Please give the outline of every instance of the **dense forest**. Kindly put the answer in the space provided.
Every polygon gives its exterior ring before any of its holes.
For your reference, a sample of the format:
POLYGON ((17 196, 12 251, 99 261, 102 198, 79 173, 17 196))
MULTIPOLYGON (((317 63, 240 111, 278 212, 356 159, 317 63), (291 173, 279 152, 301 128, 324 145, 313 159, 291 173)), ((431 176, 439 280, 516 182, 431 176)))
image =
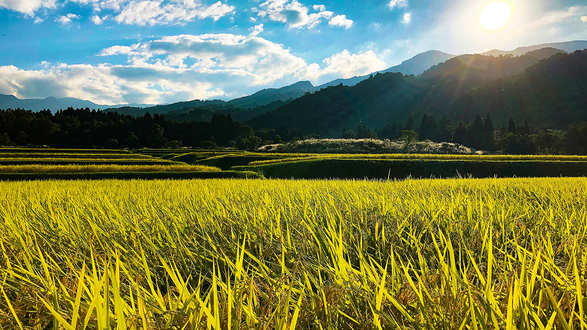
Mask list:
MULTIPOLYGON (((186 121, 181 122, 167 119, 164 115, 146 115, 137 117, 87 109, 68 109, 59 111, 54 114, 50 111, 35 112, 17 109, 15 110, 0 110, 0 146, 39 146, 87 148, 178 148, 183 146, 208 148, 225 147, 253 150, 261 145, 279 143, 310 138, 321 138, 319 134, 304 134, 300 129, 289 129, 283 123, 275 129, 262 129, 254 131, 250 126, 233 120, 230 114, 214 114, 210 122, 186 121)), ((454 126, 446 115, 438 120, 432 115, 425 115, 417 122, 411 117, 403 124, 390 123, 378 130, 360 124, 355 130, 343 128, 337 137, 349 139, 359 139, 366 138, 414 141, 455 142, 472 148, 493 152, 515 154, 587 154, 587 122, 569 126, 566 130, 537 130, 530 127, 528 121, 519 123, 511 117, 507 127, 495 128, 490 114, 484 117, 478 116, 472 121, 467 123, 460 121, 454 126)))

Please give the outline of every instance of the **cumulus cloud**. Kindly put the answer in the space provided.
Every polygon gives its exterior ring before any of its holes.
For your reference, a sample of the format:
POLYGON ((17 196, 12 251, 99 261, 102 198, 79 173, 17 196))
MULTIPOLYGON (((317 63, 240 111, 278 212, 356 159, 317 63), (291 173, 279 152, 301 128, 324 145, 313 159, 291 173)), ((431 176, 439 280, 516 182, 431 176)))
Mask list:
POLYGON ((103 19, 99 17, 101 16, 95 15, 91 17, 91 21, 96 25, 100 25, 103 24, 103 19))
POLYGON ((329 22, 329 25, 334 26, 346 27, 344 28, 346 29, 351 28, 354 22, 351 20, 346 18, 346 15, 336 15, 338 16, 334 16, 329 22))
POLYGON ((351 78, 351 77, 363 75, 384 69, 386 65, 373 51, 369 51, 357 54, 352 54, 347 50, 333 55, 322 62, 327 65, 325 68, 321 68, 316 64, 311 65, 307 68, 306 77, 308 79, 316 81, 321 81, 339 78, 351 78))
POLYGON ((387 4, 391 11, 397 7, 407 7, 408 5, 408 0, 390 0, 391 1, 387 4))
POLYGON ((106 11, 113 12, 101 18, 96 15, 92 16, 92 21, 97 24, 99 17, 100 22, 107 18, 112 17, 117 23, 132 25, 158 25, 183 24, 198 19, 212 18, 215 21, 223 17, 234 13, 235 7, 223 3, 219 1, 210 5, 203 4, 200 0, 68 0, 81 5, 91 5, 95 13, 106 11))
POLYGON ((35 12, 43 8, 51 9, 56 7, 56 0, 0 0, 0 8, 4 8, 26 14, 27 16, 32 17, 35 15, 35 12))
POLYGON ((412 17, 411 13, 407 13, 403 15, 402 23, 407 24, 411 22, 412 17))
POLYGON ((232 98, 255 92, 262 88, 277 87, 308 79, 317 84, 337 78, 361 75, 385 68, 384 64, 373 51, 353 54, 346 50, 331 56, 319 64, 310 64, 281 45, 259 37, 255 33, 263 29, 259 24, 250 35, 216 34, 167 36, 156 40, 138 43, 129 46, 117 45, 104 49, 99 54, 106 62, 109 56, 126 56, 129 64, 123 65, 102 64, 98 65, 75 65, 42 63, 42 70, 23 70, 13 66, 0 67, 0 93, 14 95, 21 98, 41 98, 50 96, 73 97, 90 100, 98 104, 144 103, 151 104, 175 102, 191 99, 232 98))
POLYGON ((582 16, 581 19, 582 22, 586 22, 587 24, 587 16, 582 16))
POLYGON ((260 24, 255 26, 251 29, 253 30, 250 34, 251 37, 254 37, 258 35, 262 32, 264 31, 264 25, 262 24, 260 24))
POLYGON ((72 20, 79 19, 80 17, 78 15, 71 13, 68 14, 64 16, 61 16, 55 19, 55 21, 60 23, 63 25, 68 25, 72 23, 72 20))
POLYGON ((353 20, 347 19, 345 15, 337 15, 336 17, 332 11, 327 11, 324 5, 313 5, 314 13, 309 13, 309 9, 296 0, 268 0, 260 5, 259 8, 253 8, 259 17, 267 17, 273 21, 284 23, 289 27, 294 28, 305 28, 312 29, 323 21, 328 21, 330 26, 340 26, 348 28, 353 24, 353 20))
POLYGON ((234 12, 235 7, 218 2, 210 6, 206 6, 193 0, 182 0, 165 3, 162 1, 156 1, 147 0, 143 1, 131 1, 115 18, 116 22, 132 25, 148 25, 184 23, 192 21, 196 18, 200 19, 209 18, 213 18, 215 21, 222 17, 234 12))

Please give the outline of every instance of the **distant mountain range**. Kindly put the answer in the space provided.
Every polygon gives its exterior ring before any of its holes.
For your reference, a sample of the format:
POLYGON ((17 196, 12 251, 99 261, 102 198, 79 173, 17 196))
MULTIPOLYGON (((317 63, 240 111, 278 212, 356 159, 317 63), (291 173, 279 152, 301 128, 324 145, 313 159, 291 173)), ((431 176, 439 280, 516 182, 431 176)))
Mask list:
POLYGON ((61 109, 66 109, 69 107, 78 108, 102 109, 124 107, 145 107, 150 106, 145 104, 117 105, 113 106, 96 104, 90 101, 73 98, 61 98, 49 97, 42 99, 20 99, 12 95, 6 95, 0 94, 0 109, 14 108, 13 109, 19 108, 28 110, 37 111, 48 109, 54 111, 61 109))
POLYGON ((510 67, 511 72, 505 72, 506 68, 493 68, 494 70, 486 70, 486 66, 491 69, 491 60, 485 60, 471 55, 457 56, 437 51, 430 51, 419 54, 399 65, 367 75, 345 79, 339 79, 314 87, 310 81, 301 81, 291 85, 280 88, 264 89, 251 95, 242 97, 228 101, 216 100, 197 100, 154 106, 140 104, 108 106, 100 105, 88 101, 71 98, 19 99, 10 95, 0 95, 0 109, 13 108, 21 108, 36 111, 45 109, 56 110, 70 107, 79 108, 101 109, 135 116, 144 114, 148 112, 152 114, 167 114, 185 120, 192 118, 200 120, 210 119, 214 112, 233 113, 236 120, 248 120, 254 117, 273 110, 301 97, 307 93, 313 93, 328 87, 340 85, 354 86, 375 74, 392 72, 407 75, 435 75, 434 79, 439 79, 443 75, 447 77, 455 77, 454 72, 450 72, 451 68, 458 70, 461 62, 468 68, 466 81, 487 82, 502 76, 510 76, 518 72, 518 67, 527 67, 541 60, 549 57, 559 52, 571 52, 587 48, 587 41, 574 41, 570 42, 544 44, 526 47, 521 47, 511 51, 491 50, 480 55, 490 56, 511 55, 515 57, 527 55, 523 60, 527 63, 510 67), (447 62, 441 71, 434 70, 438 65, 447 62), (185 115, 191 111, 191 116, 185 115))
POLYGON ((521 56, 526 54, 530 52, 546 48, 550 48, 559 49, 568 53, 575 52, 573 51, 587 49, 587 41, 570 41, 572 42, 549 43, 537 45, 526 47, 520 47, 515 49, 511 51, 493 50, 486 52, 482 53, 482 55, 493 56, 498 56, 502 55, 504 56, 509 54, 515 56, 521 56))

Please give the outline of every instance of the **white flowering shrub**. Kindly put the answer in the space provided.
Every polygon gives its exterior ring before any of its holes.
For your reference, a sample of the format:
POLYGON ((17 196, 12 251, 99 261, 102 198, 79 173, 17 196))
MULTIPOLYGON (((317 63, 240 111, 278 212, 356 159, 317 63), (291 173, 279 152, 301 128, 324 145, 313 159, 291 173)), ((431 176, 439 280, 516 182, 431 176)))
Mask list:
POLYGON ((377 140, 375 139, 311 139, 283 144, 266 145, 260 148, 259 151, 283 153, 365 153, 369 154, 382 153, 388 154, 391 153, 396 154, 401 153, 412 154, 477 154, 476 150, 458 144, 445 142, 439 143, 428 141, 408 143, 404 141, 377 140))

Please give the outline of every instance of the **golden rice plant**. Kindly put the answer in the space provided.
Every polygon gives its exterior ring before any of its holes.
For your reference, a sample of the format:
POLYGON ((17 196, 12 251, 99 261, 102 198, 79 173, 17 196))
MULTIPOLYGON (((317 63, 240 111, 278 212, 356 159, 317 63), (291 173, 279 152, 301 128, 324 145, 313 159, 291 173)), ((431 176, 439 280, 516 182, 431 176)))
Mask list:
POLYGON ((550 179, 416 180, 381 182, 359 181, 203 180, 167 181, 58 181, 0 182, 0 328, 21 329, 441 329, 586 329, 587 259, 587 179, 550 179))
POLYGON ((215 167, 194 165, 112 165, 108 164, 92 165, 34 165, 0 165, 0 173, 90 173, 99 172, 103 173, 122 172, 220 172, 221 170, 215 167))
POLYGON ((134 163, 143 164, 166 163, 171 163, 171 161, 158 158, 116 158, 112 159, 106 158, 79 158, 75 157, 69 158, 54 157, 49 158, 33 157, 22 158, 0 157, 0 164, 56 164, 63 163, 61 164, 76 163, 76 164, 83 163, 91 164, 112 163, 126 163, 130 164, 134 163))
POLYGON ((140 154, 118 153, 82 153, 74 152, 74 149, 69 152, 55 153, 50 153, 46 152, 42 153, 34 153, 19 152, 7 153, 9 152, 0 153, 0 158, 22 158, 26 159, 35 158, 63 158, 80 159, 91 158, 95 159, 99 158, 106 159, 152 159, 152 156, 140 154))

